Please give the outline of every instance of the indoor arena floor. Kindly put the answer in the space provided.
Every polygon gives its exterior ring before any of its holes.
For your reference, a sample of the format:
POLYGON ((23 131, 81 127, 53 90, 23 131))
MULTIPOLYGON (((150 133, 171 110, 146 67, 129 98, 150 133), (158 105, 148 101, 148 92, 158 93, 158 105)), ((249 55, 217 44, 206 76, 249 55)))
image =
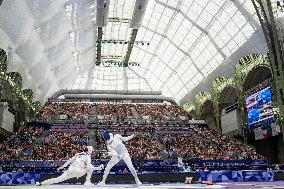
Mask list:
POLYGON ((89 189, 87 188, 106 189, 114 189, 112 188, 119 189, 129 188, 150 189, 186 189, 193 188, 191 189, 198 188, 212 188, 217 189, 221 188, 234 189, 252 189, 256 188, 265 189, 280 189, 280 188, 284 189, 284 181, 281 181, 277 182, 256 182, 224 183, 217 183, 213 185, 199 184, 185 184, 181 183, 149 184, 144 184, 138 187, 136 186, 138 185, 130 184, 109 184, 105 186, 102 186, 88 187, 81 185, 59 185, 41 186, 21 185, 23 186, 16 185, 18 186, 0 186, 0 189, 14 189, 12 188, 20 189, 18 188, 27 189, 41 189, 39 188, 46 189, 79 189, 84 188, 89 189))

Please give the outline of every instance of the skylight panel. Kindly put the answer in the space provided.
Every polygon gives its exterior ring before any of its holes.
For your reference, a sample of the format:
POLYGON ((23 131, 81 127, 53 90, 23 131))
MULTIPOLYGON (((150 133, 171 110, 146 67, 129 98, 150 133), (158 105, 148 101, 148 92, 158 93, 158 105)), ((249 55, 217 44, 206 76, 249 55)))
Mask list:
POLYGON ((175 0, 164 0, 163 2, 167 4, 168 6, 175 7, 179 7, 181 2, 183 1, 175 0))
POLYGON ((199 73, 197 73, 195 79, 197 79, 195 80, 199 82, 205 77, 203 76, 199 73))
POLYGON ((176 69, 177 73, 180 73, 178 74, 183 75, 188 73, 187 70, 191 68, 189 67, 193 67, 192 63, 190 62, 189 57, 188 59, 184 59, 179 65, 176 69))
POLYGON ((171 23, 171 27, 174 28, 175 31, 179 29, 179 28, 182 24, 182 22, 184 19, 184 17, 180 14, 176 14, 173 19, 171 23))
POLYGON ((154 75, 152 75, 154 74, 149 71, 147 71, 145 75, 145 78, 147 78, 147 80, 152 87, 156 81, 156 79, 154 75))
POLYGON ((139 60, 139 57, 140 59, 143 55, 141 54, 144 52, 140 51, 140 49, 136 47, 137 48, 134 47, 132 51, 130 59, 133 61, 139 60))
POLYGON ((161 90, 161 88, 163 84, 163 83, 160 79, 156 79, 155 83, 151 86, 154 86, 152 88, 154 89, 161 90))
MULTIPOLYGON (((227 12, 223 11, 222 12, 217 19, 219 23, 223 26, 224 26, 228 23, 231 18, 231 17, 227 12)), ((218 28, 220 29, 215 29, 215 31, 219 31, 223 28, 221 27, 218 28)), ((216 23, 217 26, 220 26, 218 25, 220 24, 216 23)))
POLYGON ((156 4, 154 9, 157 14, 159 14, 157 13, 163 14, 166 9, 166 7, 159 4, 156 4))
POLYGON ((208 7, 208 11, 211 15, 211 17, 215 15, 216 15, 220 8, 220 5, 224 3, 225 2, 219 2, 219 3, 215 1, 209 1, 208 4, 210 4, 206 7, 208 7))
POLYGON ((151 45, 150 43, 149 50, 154 50, 162 39, 163 37, 159 35, 155 34, 153 34, 153 37, 151 41, 146 38, 147 39, 143 39, 146 41, 150 41, 151 45))
POLYGON ((169 64, 172 68, 176 68, 176 67, 180 62, 181 61, 185 61, 181 59, 185 58, 184 57, 184 55, 181 51, 177 50, 176 50, 174 54, 172 56, 171 60, 169 64))
POLYGON ((164 33, 164 32, 166 29, 168 25, 168 23, 163 21, 163 20, 169 18, 165 16, 163 16, 162 19, 159 20, 158 27, 156 29, 157 32, 160 33, 164 33))
POLYGON ((195 61, 197 66, 200 70, 201 67, 202 69, 203 67, 207 62, 207 59, 204 58, 204 56, 198 56, 195 61))
POLYGON ((218 53, 218 54, 215 55, 214 58, 216 61, 216 62, 218 65, 222 63, 224 59, 224 57, 220 56, 222 55, 218 53))
POLYGON ((151 45, 152 44, 154 43, 155 44, 150 46, 155 46, 156 42, 157 44, 161 38, 162 37, 149 30, 147 30, 147 31, 143 37, 143 40, 147 41, 151 41, 151 45))
POLYGON ((193 59, 198 58, 199 57, 201 53, 199 52, 204 52, 202 51, 206 48, 206 44, 204 44, 200 39, 199 44, 198 42, 192 51, 192 53, 191 54, 193 59))
POLYGON ((212 43, 208 42, 207 44, 206 42, 206 50, 208 50, 209 51, 211 55, 216 55, 214 54, 219 53, 216 48, 212 43))
POLYGON ((245 18, 240 12, 236 12, 236 13, 232 18, 235 24, 238 25, 239 28, 243 27, 247 22, 248 22, 245 18))
POLYGON ((155 32, 157 25, 158 27, 159 21, 159 19, 161 16, 160 12, 158 15, 158 13, 154 13, 153 16, 150 21, 147 27, 150 29, 154 30, 155 32))
POLYGON ((157 52, 157 54, 159 57, 163 57, 164 53, 166 49, 169 45, 170 41, 169 43, 169 40, 162 40, 162 42, 161 42, 157 52))
MULTIPOLYGON (((237 43, 233 40, 233 39, 229 41, 229 44, 228 42, 226 46, 230 49, 231 53, 234 53, 237 49, 239 47, 237 43)), ((239 45, 241 45, 240 43, 239 45)))
POLYGON ((248 22, 244 27, 243 25, 242 31, 244 35, 248 38, 255 32, 255 30, 248 22))
POLYGON ((199 19, 198 18, 198 22, 200 18, 201 19, 204 20, 205 23, 210 23, 211 20, 216 18, 212 18, 212 14, 214 14, 210 12, 210 14, 208 11, 204 10, 201 15, 199 19))
POLYGON ((154 71, 157 76, 160 76, 163 71, 165 67, 165 65, 163 63, 159 62, 158 67, 157 65, 154 71))
MULTIPOLYGON (((195 16, 196 19, 194 19, 195 21, 198 17, 198 15, 200 15, 203 10, 204 7, 203 7, 196 3, 196 0, 194 0, 194 2, 191 7, 190 9, 190 13, 191 11, 193 15, 191 15, 189 16, 195 16)), ((191 18, 193 17, 189 17, 191 18)))
POLYGON ((231 20, 226 24, 224 29, 228 32, 231 37, 233 37, 238 31, 239 33, 240 28, 239 30, 239 27, 231 20), (233 28, 235 29, 232 29, 233 28))
MULTIPOLYGON (((152 55, 151 55, 147 53, 145 53, 141 51, 141 58, 143 55, 143 63, 145 62, 149 63, 147 62, 151 62, 152 55)), ((138 60, 141 61, 141 59, 138 60)))
MULTIPOLYGON (((174 45, 180 46, 183 41, 185 40, 187 32, 187 30, 183 31, 181 30, 177 30, 175 36, 174 34, 172 41, 176 44, 174 45)), ((183 50, 185 50, 184 48, 183 50)), ((189 44, 188 45, 189 47, 189 44)))
POLYGON ((163 91, 162 94, 167 97, 173 96, 173 95, 169 90, 167 86, 166 86, 161 90, 163 91))
POLYGON ((172 74, 170 79, 169 80, 168 82, 167 80, 168 85, 171 86, 170 90, 172 91, 176 91, 178 87, 179 88, 180 88, 182 84, 178 81, 178 76, 176 74, 172 74), (172 89, 174 90, 171 90, 172 89))
POLYGON ((209 63, 209 61, 201 70, 201 71, 205 77, 209 75, 213 70, 213 69, 209 63))
POLYGON ((211 20, 207 19, 206 20, 200 17, 198 17, 197 21, 196 19, 196 24, 200 26, 202 28, 206 28, 206 27, 211 20))
POLYGON ((167 47, 166 47, 164 52, 162 56, 164 58, 162 59, 169 63, 171 62, 168 62, 173 55, 177 50, 177 48, 171 44, 169 43, 167 47))
MULTIPOLYGON (((193 25, 192 24, 188 19, 184 18, 183 19, 180 25, 180 26, 182 30, 183 31, 187 31, 192 29, 193 25)), ((192 34, 197 35, 195 33, 192 34)))
MULTIPOLYGON (((176 82, 175 80, 173 91, 177 91, 183 87, 184 87, 184 86, 181 80, 180 79, 176 79, 176 82)), ((177 76, 175 77, 178 77, 177 74, 173 74, 177 76)))
POLYGON ((191 6, 194 1, 192 1, 188 3, 187 1, 183 1, 182 6, 181 4, 180 9, 183 13, 187 14, 191 6))
POLYGON ((224 29, 222 30, 220 30, 218 34, 218 36, 217 36, 213 39, 220 38, 216 40, 215 41, 219 47, 222 47, 227 44, 226 43, 231 40, 231 35, 230 37, 229 31, 228 31, 224 29))
POLYGON ((187 88, 184 86, 182 87, 181 87, 179 91, 175 94, 177 94, 177 99, 180 99, 181 98, 189 92, 187 88))
POLYGON ((168 76, 171 74, 172 70, 170 68, 166 67, 165 68, 161 74, 160 73, 159 79, 163 81, 163 82, 167 81, 168 76))
POLYGON ((246 36, 241 32, 239 32, 234 38, 234 40, 240 44, 242 44, 246 42, 247 40, 246 36))
POLYGON ((146 65, 145 69, 154 70, 155 68, 159 62, 160 61, 159 58, 155 57, 151 59, 151 62, 147 62, 146 65))

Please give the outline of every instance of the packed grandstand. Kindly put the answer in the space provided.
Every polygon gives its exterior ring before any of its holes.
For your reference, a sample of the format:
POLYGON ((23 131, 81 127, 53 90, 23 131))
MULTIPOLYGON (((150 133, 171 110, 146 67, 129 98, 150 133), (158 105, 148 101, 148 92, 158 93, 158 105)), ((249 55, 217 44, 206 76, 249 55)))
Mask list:
MULTIPOLYGON (((218 160, 265 160, 265 157, 257 153, 254 147, 248 145, 237 139, 223 135, 211 128, 205 123, 192 120, 190 115, 175 104, 167 102, 149 102, 131 103, 113 102, 112 100, 98 103, 73 101, 59 102, 51 102, 47 103, 34 120, 28 126, 21 129, 0 145, 1 153, 0 159, 3 163, 2 170, 42 169, 42 165, 35 166, 32 162, 39 162, 43 161, 51 162, 66 161, 74 155, 85 148, 89 143, 93 144, 96 150, 92 155, 93 160, 104 160, 108 158, 106 152, 106 144, 102 137, 102 133, 106 130, 125 136, 135 133, 136 137, 125 144, 132 158, 137 161, 174 160, 181 158, 185 161, 218 160), (30 166, 20 167, 19 161, 25 162, 30 166)), ((51 163, 51 167, 47 166, 51 169, 55 165, 51 163)))

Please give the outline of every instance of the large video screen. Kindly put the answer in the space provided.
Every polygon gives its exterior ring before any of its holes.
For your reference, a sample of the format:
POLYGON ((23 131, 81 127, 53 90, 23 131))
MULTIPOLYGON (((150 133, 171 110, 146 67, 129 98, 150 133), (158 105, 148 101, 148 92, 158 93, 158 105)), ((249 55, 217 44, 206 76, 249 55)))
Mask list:
POLYGON ((261 123, 266 120, 273 119, 274 117, 273 113, 271 95, 271 91, 270 86, 269 86, 251 95, 246 98, 246 104, 248 119, 248 125, 251 126, 256 125, 259 123, 261 123))

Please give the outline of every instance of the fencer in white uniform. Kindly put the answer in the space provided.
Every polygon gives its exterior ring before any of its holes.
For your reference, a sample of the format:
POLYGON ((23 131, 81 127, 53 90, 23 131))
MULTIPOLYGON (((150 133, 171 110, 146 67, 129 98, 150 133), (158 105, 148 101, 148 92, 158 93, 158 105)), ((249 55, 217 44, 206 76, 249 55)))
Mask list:
POLYGON ((95 167, 91 164, 91 156, 90 156, 93 151, 93 147, 91 146, 87 146, 87 152, 83 152, 75 154, 72 158, 68 160, 65 164, 57 169, 58 171, 63 169, 69 165, 70 165, 68 169, 60 176, 56 178, 52 178, 44 181, 40 183, 38 182, 37 181, 36 185, 48 185, 58 183, 66 180, 72 178, 76 177, 78 178, 86 174, 87 174, 85 183, 83 184, 86 186, 94 186, 91 182, 91 178, 93 171, 98 170, 102 170, 104 166, 102 165, 95 167))
POLYGON ((106 167, 104 171, 103 180, 97 185, 105 185, 105 182, 110 171, 112 167, 116 164, 121 160, 123 160, 131 172, 134 177, 137 184, 137 185, 141 185, 142 184, 139 179, 137 175, 136 171, 133 165, 129 154, 123 142, 129 141, 129 140, 133 139, 135 135, 133 135, 126 137, 122 137, 121 135, 117 134, 116 133, 113 137, 113 134, 107 131, 103 133, 103 137, 107 142, 108 155, 112 157, 111 158, 106 167))

